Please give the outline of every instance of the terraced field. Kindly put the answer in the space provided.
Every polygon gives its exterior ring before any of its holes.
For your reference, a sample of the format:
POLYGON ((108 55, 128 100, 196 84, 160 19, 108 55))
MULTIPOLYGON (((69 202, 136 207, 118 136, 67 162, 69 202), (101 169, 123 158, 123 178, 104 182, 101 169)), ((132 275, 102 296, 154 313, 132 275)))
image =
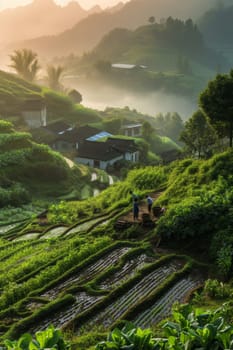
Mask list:
POLYGON ((94 327, 99 326, 106 329, 123 319, 131 320, 140 327, 147 327, 156 323, 169 314, 173 303, 177 301, 183 302, 190 292, 202 283, 202 278, 191 259, 173 254, 155 254, 150 244, 143 241, 114 241, 105 235, 105 225, 114 215, 110 214, 69 227, 58 226, 36 232, 28 232, 22 229, 25 225, 2 227, 1 234, 4 240, 0 241, 0 285, 1 289, 0 302, 0 328, 1 336, 16 337, 23 332, 32 332, 45 329, 49 324, 66 329, 71 329, 78 333, 86 332, 94 327), (92 230, 97 226, 103 230, 97 236, 93 235, 92 230))

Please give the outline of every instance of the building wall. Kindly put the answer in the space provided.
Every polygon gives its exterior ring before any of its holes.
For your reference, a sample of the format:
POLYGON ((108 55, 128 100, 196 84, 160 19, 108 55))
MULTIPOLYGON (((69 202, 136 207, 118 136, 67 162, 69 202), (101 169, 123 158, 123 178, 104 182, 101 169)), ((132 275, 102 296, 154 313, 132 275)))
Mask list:
POLYGON ((47 113, 46 108, 41 109, 43 110, 33 111, 23 111, 22 114, 23 118, 30 128, 37 128, 42 126, 46 126, 47 120, 47 113))
POLYGON ((106 170, 108 166, 111 166, 119 160, 123 159, 123 155, 120 156, 115 158, 107 161, 98 161, 91 159, 78 157, 76 158, 75 159, 76 162, 79 163, 92 167, 97 167, 103 170, 106 170))
POLYGON ((138 162, 139 160, 139 151, 135 151, 137 152, 126 152, 125 155, 125 160, 133 162, 138 162))
POLYGON ((41 111, 41 120, 42 126, 46 126, 47 124, 47 110, 45 106, 41 111))
POLYGON ((94 160, 92 159, 77 157, 76 159, 75 157, 75 162, 86 165, 92 167, 94 167, 94 160))
POLYGON ((137 126, 139 127, 135 127, 129 128, 124 129, 124 135, 130 137, 134 137, 141 136, 141 127, 137 126))

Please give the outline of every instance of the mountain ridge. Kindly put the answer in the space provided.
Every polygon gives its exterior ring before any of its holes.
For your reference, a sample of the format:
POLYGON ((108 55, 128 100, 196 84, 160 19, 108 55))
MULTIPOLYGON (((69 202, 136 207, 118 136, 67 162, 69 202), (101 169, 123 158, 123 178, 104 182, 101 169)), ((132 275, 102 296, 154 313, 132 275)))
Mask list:
POLYGON ((94 12, 102 11, 101 7, 94 7, 89 10, 86 10, 81 7, 78 2, 72 1, 63 7, 58 5, 52 0, 34 0, 32 3, 15 8, 5 9, 0 12, 0 41, 3 45, 12 42, 34 38, 46 35, 54 35, 59 33, 72 27, 73 25, 94 12))
POLYGON ((190 17, 197 18, 213 5, 211 0, 207 0, 204 5, 201 0, 192 1, 187 4, 180 0, 168 0, 164 1, 160 0, 132 0, 117 8, 114 12, 107 10, 96 14, 91 14, 77 23, 71 28, 62 32, 58 35, 54 35, 49 37, 40 37, 34 40, 22 41, 10 49, 25 46, 32 49, 41 55, 45 55, 50 57, 68 55, 72 53, 80 55, 94 47, 102 38, 106 34, 112 29, 122 27, 129 29, 134 29, 139 26, 148 23, 149 16, 154 16, 156 20, 171 16, 186 19, 190 17))

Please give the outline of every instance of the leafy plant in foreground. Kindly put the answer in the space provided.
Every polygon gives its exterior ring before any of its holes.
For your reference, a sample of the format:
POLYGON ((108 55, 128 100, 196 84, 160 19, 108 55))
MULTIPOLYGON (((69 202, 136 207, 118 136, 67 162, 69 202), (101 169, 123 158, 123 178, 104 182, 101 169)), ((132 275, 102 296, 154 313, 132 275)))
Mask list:
POLYGON ((207 312, 203 313, 200 309, 192 310, 191 305, 183 305, 182 307, 173 311, 173 322, 169 321, 164 324, 164 328, 168 343, 166 345, 166 349, 183 350, 191 350, 200 349, 205 350, 211 349, 216 350, 233 349, 233 326, 226 323, 224 317, 227 311, 227 306, 225 305, 213 312, 207 312))
POLYGON ((7 339, 4 343, 5 345, 7 350, 34 350, 51 349, 64 350, 69 349, 69 344, 64 341, 61 331, 59 329, 55 329, 51 324, 45 331, 37 331, 34 338, 28 333, 23 334, 19 339, 14 341, 8 340, 7 339))
POLYGON ((138 328, 131 323, 127 322, 122 329, 116 328, 111 332, 109 334, 106 341, 101 342, 96 346, 95 350, 110 350, 114 349, 137 350, 144 350, 161 349, 158 346, 158 341, 152 337, 152 332, 148 329, 143 330, 143 329, 138 328))

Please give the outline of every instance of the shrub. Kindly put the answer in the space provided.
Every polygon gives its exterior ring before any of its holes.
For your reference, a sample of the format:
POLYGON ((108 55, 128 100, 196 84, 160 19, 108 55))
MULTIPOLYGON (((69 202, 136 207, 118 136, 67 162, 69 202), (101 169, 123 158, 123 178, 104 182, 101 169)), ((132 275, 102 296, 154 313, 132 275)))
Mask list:
POLYGON ((232 291, 229 285, 223 283, 215 279, 208 279, 205 283, 203 293, 212 298, 221 299, 225 299, 231 296, 232 295, 232 291))

